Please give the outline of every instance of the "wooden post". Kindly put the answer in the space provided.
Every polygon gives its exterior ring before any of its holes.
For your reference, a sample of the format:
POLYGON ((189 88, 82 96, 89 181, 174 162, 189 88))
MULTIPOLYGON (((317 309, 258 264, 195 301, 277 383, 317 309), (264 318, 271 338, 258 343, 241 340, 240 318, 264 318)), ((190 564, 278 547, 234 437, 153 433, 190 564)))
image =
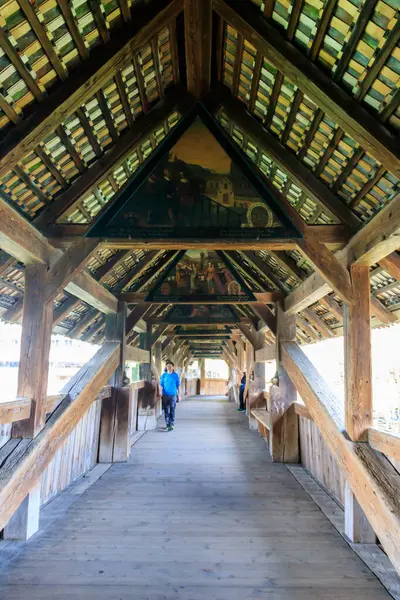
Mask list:
POLYGON ((205 389, 205 381, 206 377, 205 368, 205 360, 203 357, 200 362, 201 375, 200 382, 200 395, 204 395, 205 389))
POLYGON ((347 481, 345 487, 345 534, 351 543, 376 544, 377 539, 376 535, 362 509, 352 491, 347 481))
MULTIPOLYGON (((140 363, 140 379, 145 381, 144 386, 139 392, 138 399, 138 430, 141 431, 155 429, 157 425, 156 406, 156 391, 153 385, 151 363, 140 363)), ((150 333, 144 333, 140 335, 140 347, 143 349, 149 350, 150 333)))
MULTIPOLYGON (((25 274, 25 286, 23 306, 22 331, 17 395, 32 398, 31 413, 28 419, 14 423, 12 430, 12 437, 33 438, 38 434, 45 424, 49 361, 53 315, 51 302, 46 302, 47 268, 42 264, 26 265, 25 274)), ((25 540, 32 536, 39 528, 39 523, 41 484, 41 477, 38 482, 25 498, 4 529, 4 539, 20 539, 25 540)))
POLYGON ((371 347, 370 310, 370 287, 369 266, 352 265, 350 270, 354 293, 355 301, 352 305, 345 305, 344 312, 345 397, 345 424, 348 435, 354 441, 367 441, 368 428, 372 426, 372 380, 371 347))
POLYGON ((45 424, 49 360, 51 340, 52 320, 52 304, 44 302, 46 295, 46 266, 41 264, 27 265, 25 272, 25 285, 23 311, 20 359, 18 374, 18 383, 17 396, 31 398, 33 403, 30 418, 14 424, 12 433, 14 437, 32 438, 36 436, 45 424))
POLYGON ((99 463, 109 463, 114 462, 114 452, 118 454, 118 450, 115 446, 116 438, 121 439, 117 434, 118 427, 125 429, 125 424, 120 420, 124 418, 124 411, 120 412, 117 405, 120 398, 122 403, 125 403, 124 395, 120 393, 124 372, 126 347, 125 340, 126 318, 126 302, 119 302, 118 309, 118 313, 111 315, 107 315, 106 319, 105 336, 106 342, 116 342, 120 343, 120 358, 119 365, 109 382, 112 387, 112 391, 111 396, 102 400, 98 459, 99 463))
POLYGON ((284 312, 282 307, 278 302, 276 305, 277 327, 276 348, 276 361, 278 380, 279 382, 277 386, 271 386, 270 395, 270 407, 272 415, 272 428, 270 434, 270 450, 273 462, 288 462, 295 463, 299 462, 299 440, 298 417, 294 410, 293 404, 297 398, 297 392, 292 382, 284 368, 281 361, 281 342, 295 341, 296 337, 296 315, 289 315, 284 312))

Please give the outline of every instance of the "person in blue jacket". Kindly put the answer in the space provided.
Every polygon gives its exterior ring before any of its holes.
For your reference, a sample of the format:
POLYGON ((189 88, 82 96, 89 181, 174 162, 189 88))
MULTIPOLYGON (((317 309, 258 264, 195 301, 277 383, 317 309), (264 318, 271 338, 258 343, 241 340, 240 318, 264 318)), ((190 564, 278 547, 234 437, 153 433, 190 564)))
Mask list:
POLYGON ((176 404, 180 399, 180 379, 177 373, 175 372, 173 363, 169 361, 166 365, 166 372, 163 373, 160 379, 160 383, 162 398, 162 402, 165 414, 165 419, 166 425, 165 430, 170 431, 174 429, 175 425, 175 414, 176 404))

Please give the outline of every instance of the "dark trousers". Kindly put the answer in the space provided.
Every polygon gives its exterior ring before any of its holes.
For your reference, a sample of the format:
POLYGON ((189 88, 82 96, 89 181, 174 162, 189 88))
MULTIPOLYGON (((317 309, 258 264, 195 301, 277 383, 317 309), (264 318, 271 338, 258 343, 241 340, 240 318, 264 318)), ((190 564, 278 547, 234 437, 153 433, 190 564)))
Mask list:
POLYGON ((240 409, 245 410, 244 399, 245 384, 241 384, 240 386, 239 395, 240 409))
POLYGON ((175 412, 177 400, 177 396, 168 396, 164 395, 162 398, 163 406, 165 414, 165 418, 166 426, 171 426, 175 424, 175 412))

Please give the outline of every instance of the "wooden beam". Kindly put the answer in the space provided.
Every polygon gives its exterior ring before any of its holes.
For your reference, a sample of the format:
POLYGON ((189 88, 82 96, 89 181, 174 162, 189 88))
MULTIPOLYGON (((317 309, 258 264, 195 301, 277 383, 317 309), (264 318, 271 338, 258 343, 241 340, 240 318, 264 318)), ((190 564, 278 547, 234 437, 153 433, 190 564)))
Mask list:
POLYGON ((261 303, 251 304, 252 311, 265 322, 272 333, 276 336, 276 317, 269 307, 266 305, 261 303))
POLYGON ((351 265, 351 274, 355 298, 354 304, 350 306, 344 305, 344 332, 345 394, 345 422, 348 435, 354 441, 366 441, 368 428, 372 425, 372 368, 370 314, 370 285, 369 268, 356 265, 351 265))
MULTIPOLYGON (((63 255, 62 251, 51 246, 45 237, 30 223, 0 197, 0 247, 10 254, 27 265, 40 263, 51 269, 63 255)), ((72 294, 103 312, 108 313, 116 312, 117 306, 117 299, 107 290, 93 279, 88 273, 82 272, 74 276, 68 284, 65 289, 72 294)))
POLYGON ((93 255, 98 245, 98 241, 94 238, 90 239, 85 238, 80 241, 75 243, 68 249, 64 253, 48 272, 46 276, 46 289, 45 294, 46 300, 53 301, 57 294, 65 288, 78 272, 82 270, 93 255))
POLYGON ((314 327, 317 331, 321 333, 322 337, 326 338, 330 338, 335 337, 335 333, 327 325, 311 308, 307 308, 303 310, 303 314, 314 327))
POLYGON ((324 208, 328 215, 346 224, 354 230, 361 223, 357 216, 319 179, 286 147, 284 146, 253 117, 246 111, 244 105, 230 95, 225 88, 220 88, 220 94, 227 117, 242 128, 267 155, 278 165, 286 171, 294 182, 315 202, 324 208))
POLYGON ((324 381, 297 344, 293 342, 287 342, 283 345, 283 363, 285 368, 295 385, 330 450, 338 462, 359 503, 395 568, 400 571, 400 549, 398 543, 400 532, 400 477, 388 460, 382 460, 368 444, 351 442, 344 433, 345 427, 339 409, 340 401, 332 394, 324 381))
POLYGON ((266 345, 262 348, 255 351, 255 361, 258 362, 268 362, 276 359, 276 350, 275 343, 274 345, 268 346, 266 345))
POLYGON ((348 260, 350 264, 354 262, 360 265, 371 266, 379 262, 395 251, 400 245, 400 192, 370 221, 359 231, 352 237, 349 243, 346 247, 349 254, 348 260))
POLYGON ((31 398, 18 397, 14 399, 7 401, 0 401, 0 424, 5 424, 23 420, 30 418, 31 408, 31 398))
POLYGON ((17 395, 32 399, 32 409, 28 418, 15 424, 13 428, 13 437, 31 438, 37 435, 44 425, 46 413, 46 403, 48 379, 49 357, 51 340, 52 318, 52 303, 46 299, 46 267, 42 264, 37 265, 27 265, 25 272, 25 285, 23 307, 22 328, 17 395))
MULTIPOLYGON (((376 215, 372 220, 353 236, 345 248, 335 253, 335 257, 344 267, 353 263, 370 266, 380 261, 393 252, 399 246, 400 216, 400 193, 376 215)), ((289 295, 285 300, 285 310, 290 313, 299 312, 328 294, 333 289, 319 273, 314 273, 289 295)))
POLYGON ((212 38, 212 0, 184 0, 185 34, 185 47, 188 90, 195 98, 200 99, 209 92, 211 80, 211 60, 212 38))
POLYGON ((266 344, 265 337, 263 333, 252 332, 248 326, 242 323, 238 323, 237 326, 242 333, 246 339, 253 347, 255 351, 261 348, 266 344))
POLYGON ((129 314, 126 320, 126 328, 125 332, 126 338, 130 334, 136 325, 151 309, 153 305, 145 304, 138 304, 129 314))
POLYGON ((146 363, 150 362, 150 351, 144 350, 140 348, 133 347, 128 345, 126 348, 126 360, 128 361, 142 363, 146 363))
POLYGON ((353 294, 352 285, 349 272, 341 263, 331 251, 322 244, 316 241, 311 241, 299 240, 298 246, 301 251, 312 263, 317 271, 334 291, 341 297, 343 301, 350 305, 353 301, 353 294))
POLYGON ((368 441, 372 448, 384 454, 394 460, 399 461, 400 459, 400 435, 395 433, 381 430, 377 428, 371 427, 368 431, 368 441))
MULTIPOLYGON (((261 302, 267 304, 272 304, 281 299, 282 295, 280 292, 275 291, 269 292, 254 293, 255 299, 254 301, 246 301, 246 304, 252 304, 261 302)), ((147 300, 147 294, 139 292, 126 292, 121 294, 120 293, 120 298, 129 303, 155 303, 151 300, 147 300)), ((217 297, 216 299, 208 300, 204 299, 193 301, 186 300, 182 301, 174 301, 174 304, 226 304, 226 300, 217 297)), ((242 304, 244 303, 238 300, 234 302, 230 300, 229 304, 242 304)))
POLYGON ((39 434, 32 440, 22 440, 3 464, 1 469, 0 486, 0 530, 4 527, 27 494, 36 485, 44 471, 62 444, 79 422, 88 409, 93 400, 113 373, 119 362, 119 345, 110 343, 104 345, 95 355, 71 380, 62 390, 65 398, 49 419, 39 434), (18 454, 18 461, 15 460, 15 454, 18 454))
POLYGON ((114 73, 125 66, 127 59, 144 46, 164 27, 165 23, 177 17, 183 8, 183 0, 155 0, 149 5, 141 6, 133 20, 119 29, 117 35, 113 36, 109 43, 102 46, 101 51, 92 53, 76 72, 70 75, 67 80, 39 104, 29 119, 25 119, 16 127, 9 134, 0 145, 0 177, 2 177, 31 152, 40 141, 53 132, 58 125, 93 96, 101 88, 107 83, 114 73))
POLYGON ((319 107, 335 123, 352 137, 370 154, 396 176, 400 178, 400 161, 398 143, 395 137, 341 87, 332 81, 331 77, 325 73, 299 50, 287 42, 278 30, 262 18, 259 10, 250 3, 238 2, 234 0, 213 0, 214 10, 237 31, 250 41, 257 50, 263 53, 264 57, 319 107))

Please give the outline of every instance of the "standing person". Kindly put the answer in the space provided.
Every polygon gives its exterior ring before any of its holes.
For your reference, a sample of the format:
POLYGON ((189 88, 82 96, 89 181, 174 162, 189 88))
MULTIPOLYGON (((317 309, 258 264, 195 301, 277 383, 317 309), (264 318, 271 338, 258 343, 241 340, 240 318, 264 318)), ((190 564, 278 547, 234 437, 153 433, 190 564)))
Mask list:
POLYGON ((168 361, 166 365, 167 372, 163 373, 160 379, 161 392, 162 396, 162 401, 165 414, 165 419, 166 425, 165 430, 170 431, 174 429, 175 423, 175 413, 176 403, 180 400, 179 396, 180 392, 180 379, 174 368, 174 363, 168 361))
POLYGON ((243 412, 246 410, 244 402, 244 393, 246 385, 246 372, 243 372, 243 376, 242 376, 240 384, 239 397, 240 407, 236 410, 239 412, 243 412))

